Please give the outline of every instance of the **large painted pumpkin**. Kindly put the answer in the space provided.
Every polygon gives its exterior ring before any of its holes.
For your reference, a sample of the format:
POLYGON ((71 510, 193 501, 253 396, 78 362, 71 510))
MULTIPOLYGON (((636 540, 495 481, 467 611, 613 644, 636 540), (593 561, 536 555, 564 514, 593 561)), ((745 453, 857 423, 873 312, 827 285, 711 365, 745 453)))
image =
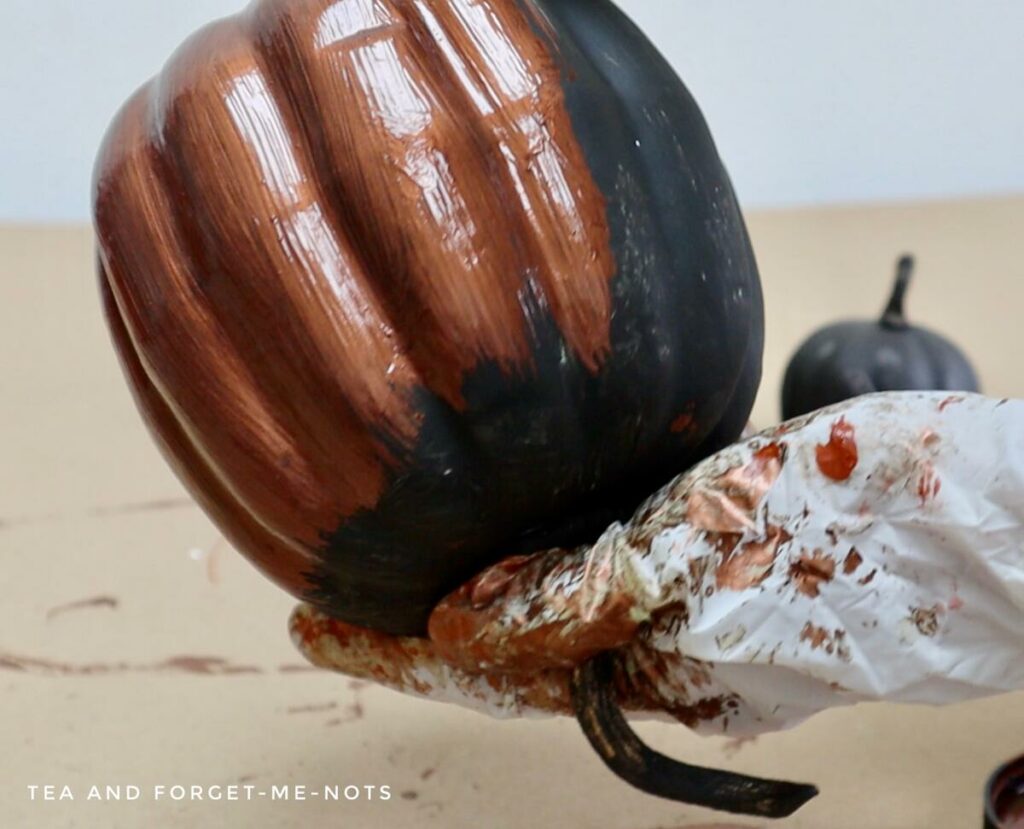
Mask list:
POLYGON ((483 567, 513 553, 592 540, 672 476, 740 435, 760 378, 764 311, 756 267, 735 195, 698 107, 671 68, 632 23, 608 0, 259 0, 242 13, 201 30, 125 106, 109 132, 98 162, 94 199, 101 278, 112 333, 141 410, 175 469, 232 543, 282 586, 339 619, 393 633, 421 634, 435 601, 483 567))

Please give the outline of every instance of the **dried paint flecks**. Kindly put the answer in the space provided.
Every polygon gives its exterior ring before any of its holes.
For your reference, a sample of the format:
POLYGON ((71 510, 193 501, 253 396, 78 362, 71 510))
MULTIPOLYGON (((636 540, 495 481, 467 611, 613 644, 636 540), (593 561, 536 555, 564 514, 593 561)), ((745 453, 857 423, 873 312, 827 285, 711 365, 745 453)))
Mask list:
MULTIPOLYGON (((712 556, 698 556, 687 561, 689 592, 695 598, 700 596, 702 592, 704 584, 714 564, 712 556)), ((736 540, 738 544, 740 536, 737 536, 736 540)))
POLYGON ((848 479, 858 464, 859 458, 854 426, 841 417, 832 424, 829 442, 816 446, 816 459, 819 470, 828 478, 840 482, 848 479))
MULTIPOLYGON (((671 827, 671 829, 749 829, 749 825, 745 826, 741 826, 737 824, 729 824, 715 823, 713 824, 702 824, 698 825, 688 824, 687 825, 671 827)), ((669 829, 669 827, 659 826, 654 829, 669 829)))
POLYGON ((747 542, 725 554, 716 572, 716 585, 718 589, 745 590, 762 584, 772 573, 776 559, 781 548, 792 540, 792 535, 780 527, 769 525, 764 540, 747 542))
POLYGON ((844 575, 853 575, 859 568, 863 562, 863 558, 856 547, 852 547, 843 562, 843 571, 844 575))
POLYGON ((829 632, 824 628, 818 627, 808 622, 801 631, 800 638, 801 642, 809 642, 812 648, 815 649, 822 647, 831 639, 829 632))
POLYGON ((277 667, 277 672, 282 674, 305 673, 317 672, 319 669, 314 666, 307 664, 284 664, 277 667))
POLYGON ((101 663, 72 663, 0 652, 0 670, 43 676, 105 676, 138 673, 177 673, 193 675, 225 677, 271 673, 287 674, 302 673, 317 670, 309 666, 283 665, 276 669, 265 669, 255 665, 237 664, 223 657, 183 655, 171 657, 156 663, 111 662, 101 663))
POLYGON ((69 612, 94 608, 102 608, 117 609, 119 606, 119 600, 112 596, 104 595, 89 598, 56 606, 49 609, 46 614, 46 618, 48 621, 62 614, 69 612))
POLYGON ((652 621, 671 620, 668 624, 677 626, 677 628, 688 626, 690 617, 689 603, 684 599, 678 599, 659 606, 657 610, 652 613, 652 621))
POLYGON ((90 511, 90 515, 101 516, 165 511, 190 508, 196 507, 196 502, 188 498, 166 498, 134 503, 126 503, 109 506, 96 507, 90 511))
POLYGON ((177 671, 185 673, 208 675, 261 674, 265 672, 257 666, 245 665, 235 665, 220 657, 188 656, 179 656, 168 659, 154 667, 156 671, 177 671))
POLYGON ((821 650, 830 655, 835 655, 845 662, 851 661, 852 657, 846 641, 846 634, 844 630, 838 629, 831 631, 823 627, 817 626, 808 621, 800 632, 800 641, 809 643, 812 650, 821 650))
POLYGON ((795 584, 797 591, 808 597, 815 598, 819 596, 822 585, 832 581, 835 575, 836 561, 819 549, 815 549, 812 553, 805 552, 790 567, 789 574, 791 581, 795 584))
MULTIPOLYGON (((293 640, 300 650, 313 664, 357 678, 368 679, 400 691, 430 697, 435 692, 451 694, 480 703, 497 700, 510 709, 533 709, 559 713, 570 713, 569 672, 537 669, 516 674, 485 673, 478 664, 475 671, 455 667, 441 657, 434 643, 428 639, 392 636, 346 624, 317 612, 307 605, 299 605, 293 614, 290 623, 293 640)), ((541 661, 545 655, 541 652, 533 661, 541 661)))
POLYGON ((432 645, 428 640, 396 637, 347 624, 335 619, 318 614, 306 605, 300 605, 292 615, 290 625, 293 638, 303 654, 314 664, 325 668, 338 669, 337 656, 344 655, 346 672, 358 678, 371 679, 379 683, 412 691, 421 694, 427 694, 430 689, 416 674, 416 665, 433 657, 432 645))
POLYGON ((319 704, 310 704, 288 707, 285 712, 290 715, 328 712, 338 708, 338 703, 335 701, 319 704))
POLYGON ((945 609, 941 603, 936 605, 924 608, 911 608, 909 619, 922 635, 930 638, 935 636, 939 632, 940 626, 940 618, 945 609))
POLYGON ((735 647, 743 641, 747 634, 746 626, 740 625, 727 633, 715 637, 716 645, 720 651, 724 653, 735 647))
POLYGON ((333 717, 325 722, 325 726, 330 727, 335 727, 357 721, 361 719, 365 716, 365 708, 359 700, 345 706, 345 715, 333 717))
POLYGON ((937 497, 941 491, 942 483, 937 473, 933 464, 929 461, 925 461, 922 467, 917 487, 917 493, 922 506, 926 505, 937 497))
POLYGON ((738 709, 740 704, 740 698, 734 695, 720 695, 714 697, 702 699, 692 704, 682 705, 676 704, 667 706, 667 712, 680 722, 690 728, 694 728, 701 723, 710 722, 721 718, 738 709))

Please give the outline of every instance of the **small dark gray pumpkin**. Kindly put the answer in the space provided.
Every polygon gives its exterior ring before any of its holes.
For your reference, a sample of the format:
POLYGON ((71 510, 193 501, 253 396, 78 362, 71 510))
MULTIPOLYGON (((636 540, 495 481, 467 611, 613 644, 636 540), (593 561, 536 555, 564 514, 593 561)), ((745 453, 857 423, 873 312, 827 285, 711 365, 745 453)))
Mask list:
POLYGON ((789 363, 784 380, 782 394, 782 417, 787 420, 863 394, 885 391, 922 390, 979 391, 979 383, 973 368, 962 352, 948 340, 933 331, 909 324, 904 312, 904 303, 914 269, 914 258, 906 255, 899 260, 895 288, 880 321, 844 321, 820 329, 801 345, 789 363))

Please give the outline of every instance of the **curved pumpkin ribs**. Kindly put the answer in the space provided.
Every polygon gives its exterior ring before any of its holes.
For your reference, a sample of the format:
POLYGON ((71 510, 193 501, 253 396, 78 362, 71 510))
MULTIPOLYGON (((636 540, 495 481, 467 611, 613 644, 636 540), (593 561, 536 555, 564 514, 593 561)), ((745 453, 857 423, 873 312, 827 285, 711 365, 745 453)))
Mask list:
MULTIPOLYGON (((757 268, 734 193, 699 110, 671 67, 609 0, 256 0, 245 12, 214 23, 189 38, 157 76, 126 103, 109 131, 97 164, 94 197, 101 288, 115 346, 144 418, 174 469, 226 536, 268 576, 309 604, 292 623, 310 658, 399 686, 418 688, 424 671, 464 695, 500 693, 509 705, 572 712, 573 669, 631 641, 644 617, 630 599, 566 591, 561 620, 519 614, 526 575, 552 585, 576 572, 579 551, 675 473, 735 440, 746 422, 760 378, 764 312, 757 268), (480 679, 483 662, 502 672, 480 679)), ((637 687, 619 700, 642 710, 657 708, 657 693, 637 687)), ((611 552, 586 566, 608 567, 612 585, 618 564, 611 552)), ((596 673, 576 688, 596 691, 596 673)))
POLYGON ((256 551, 251 559, 259 569, 276 582, 295 592, 302 590, 301 567, 310 565, 309 556, 301 546, 273 534, 263 525, 254 521, 249 513, 240 507, 212 470, 208 461, 200 455, 163 397, 151 382, 134 349, 114 301, 109 284, 102 282, 101 296, 113 339, 137 405, 165 456, 170 460, 175 472, 194 494, 200 504, 232 544, 239 548, 256 551))
POLYGON ((375 434, 409 445, 420 431, 409 388, 422 382, 459 408, 463 375, 484 359, 527 372, 530 358, 521 274, 534 266, 535 301, 550 305, 568 343, 592 372, 608 349, 611 261, 601 196, 590 179, 563 108, 557 69, 513 3, 485 15, 472 3, 396 4, 374 3, 266 3, 206 28, 180 50, 161 76, 126 106, 108 137, 99 174, 96 211, 104 270, 144 364, 249 512, 276 531, 314 547, 340 518, 374 506, 382 492, 385 463, 396 461, 375 434), (260 376, 210 390, 195 381, 225 377, 235 360, 239 376, 258 366, 260 376), (302 460, 273 444, 275 432, 302 437, 302 460), (252 490, 305 469, 310 477, 264 493, 252 490), (300 497, 296 505, 275 504, 279 492, 300 497))
POLYGON ((309 139, 310 154, 323 180, 339 182, 327 195, 371 270, 382 275, 372 287, 387 306, 398 332, 416 332, 406 343, 431 388, 459 408, 464 375, 483 361, 493 361, 508 370, 531 371, 530 320, 522 303, 523 273, 529 271, 537 301, 549 305, 567 344, 588 369, 595 372, 609 349, 610 281, 613 267, 602 196, 593 182, 565 110, 557 67, 515 3, 481 4, 459 0, 431 3, 391 0, 355 4, 324 1, 317 3, 262 3, 252 13, 259 47, 290 101, 300 102, 297 118, 309 139))
POLYGON ((395 633, 424 633, 430 610, 444 595, 505 554, 589 541, 679 469, 736 438, 745 422, 759 380, 763 321, 757 270, 735 198, 699 112, 674 72, 608 0, 259 0, 243 13, 212 24, 184 43, 160 74, 127 102, 108 133, 96 169, 95 214, 102 279, 113 297, 109 312, 133 383, 154 399, 146 418, 171 461, 215 517, 231 514, 252 530, 231 535, 242 551, 287 588, 342 620, 395 633))

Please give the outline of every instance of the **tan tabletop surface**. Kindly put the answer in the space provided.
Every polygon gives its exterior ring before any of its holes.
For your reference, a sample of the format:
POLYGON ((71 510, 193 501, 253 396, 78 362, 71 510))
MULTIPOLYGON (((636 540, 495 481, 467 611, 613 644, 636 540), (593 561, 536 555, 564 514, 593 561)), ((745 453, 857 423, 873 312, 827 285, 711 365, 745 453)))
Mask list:
MULTIPOLYGON (((229 549, 165 467, 132 406, 103 327, 92 272, 92 242, 88 229, 0 228, 0 827, 98 826, 591 827, 598 829, 676 829, 759 825, 648 798, 619 783, 604 769, 572 721, 502 722, 303 668, 284 632, 292 601, 229 549), (391 800, 273 800, 272 785, 321 791, 324 785, 390 786, 391 800), (233 784, 253 786, 251 801, 218 802, 156 798, 153 786, 233 784), (89 786, 139 785, 138 800, 89 801, 89 786), (75 800, 30 799, 31 785, 68 787, 75 800)), ((766 289, 768 328, 765 380, 755 417, 762 426, 776 422, 781 371, 793 348, 811 329, 840 315, 874 316, 884 305, 896 256, 906 249, 919 255, 919 273, 909 304, 911 317, 949 334, 970 351, 992 395, 1024 396, 1021 310, 1024 306, 1024 198, 920 205, 776 212, 749 217, 766 289)), ((940 709, 872 705, 823 714, 793 731, 744 743, 694 737, 681 725, 642 724, 638 729, 652 744, 682 760, 819 783, 823 794, 782 827, 978 827, 982 781, 997 763, 1024 750, 1024 695, 940 709)))

